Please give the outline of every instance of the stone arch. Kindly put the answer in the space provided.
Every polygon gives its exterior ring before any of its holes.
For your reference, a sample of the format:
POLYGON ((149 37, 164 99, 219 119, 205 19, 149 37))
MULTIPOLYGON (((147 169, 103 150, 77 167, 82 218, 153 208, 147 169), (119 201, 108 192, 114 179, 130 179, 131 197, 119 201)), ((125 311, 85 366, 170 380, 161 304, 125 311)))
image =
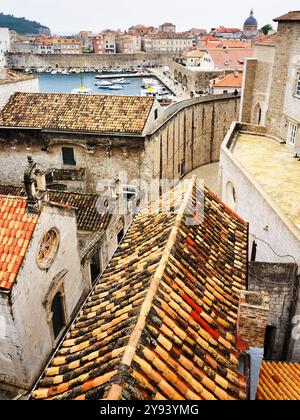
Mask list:
POLYGON ((253 113, 253 123, 257 125, 262 125, 262 118, 263 116, 262 107, 260 103, 257 103, 254 108, 253 113))
POLYGON ((188 85, 188 80, 186 75, 184 75, 183 78, 182 83, 184 87, 187 87, 188 85))

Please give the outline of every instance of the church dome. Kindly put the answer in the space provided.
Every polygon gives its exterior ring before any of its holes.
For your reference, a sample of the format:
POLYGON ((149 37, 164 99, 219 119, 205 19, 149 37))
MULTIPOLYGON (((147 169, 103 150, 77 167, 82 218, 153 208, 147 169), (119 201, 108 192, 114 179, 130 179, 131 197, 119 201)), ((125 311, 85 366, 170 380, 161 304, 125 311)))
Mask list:
POLYGON ((258 27, 258 23, 256 19, 254 18, 254 14, 253 10, 252 10, 249 17, 246 20, 244 24, 244 27, 250 26, 254 26, 258 27))

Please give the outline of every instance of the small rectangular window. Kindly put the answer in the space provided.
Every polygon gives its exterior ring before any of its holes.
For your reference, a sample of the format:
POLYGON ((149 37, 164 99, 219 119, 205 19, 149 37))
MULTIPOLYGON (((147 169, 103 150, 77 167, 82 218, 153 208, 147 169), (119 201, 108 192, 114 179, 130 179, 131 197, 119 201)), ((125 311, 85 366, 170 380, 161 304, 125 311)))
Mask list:
POLYGON ((63 147, 62 150, 63 160, 63 164, 66 165, 72 166, 76 166, 75 156, 74 153, 74 149, 72 148, 67 147, 63 147))
POLYGON ((288 145, 293 148, 294 148, 296 144, 297 131, 297 125, 296 125, 292 123, 289 124, 288 137, 288 145))
POLYGON ((296 90, 296 95, 300 97, 300 73, 297 74, 296 90))
POLYGON ((158 109, 155 109, 154 114, 154 119, 157 120, 158 118, 158 109))
POLYGON ((135 186, 125 185, 123 186, 122 187, 122 196, 123 198, 128 200, 129 202, 132 198, 136 198, 137 196, 137 190, 135 186))

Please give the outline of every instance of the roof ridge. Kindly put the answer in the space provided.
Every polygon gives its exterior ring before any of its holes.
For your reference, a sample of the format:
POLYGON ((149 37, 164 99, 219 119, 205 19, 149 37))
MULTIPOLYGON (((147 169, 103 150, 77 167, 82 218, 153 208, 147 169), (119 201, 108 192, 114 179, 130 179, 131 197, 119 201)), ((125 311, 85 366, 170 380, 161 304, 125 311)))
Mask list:
MULTIPOLYGON (((142 333, 146 325, 146 319, 151 309, 154 298, 157 292, 168 261, 179 231, 189 200, 192 196, 193 189, 196 185, 196 176, 193 176, 188 185, 173 226, 160 261, 152 278, 148 291, 141 307, 139 316, 131 334, 127 345, 124 352, 123 357, 120 363, 129 367, 131 366, 134 357, 136 353, 137 347, 142 335, 142 333)), ((118 400, 121 398, 122 388, 122 384, 113 384, 110 389, 107 396, 107 400, 118 400)))

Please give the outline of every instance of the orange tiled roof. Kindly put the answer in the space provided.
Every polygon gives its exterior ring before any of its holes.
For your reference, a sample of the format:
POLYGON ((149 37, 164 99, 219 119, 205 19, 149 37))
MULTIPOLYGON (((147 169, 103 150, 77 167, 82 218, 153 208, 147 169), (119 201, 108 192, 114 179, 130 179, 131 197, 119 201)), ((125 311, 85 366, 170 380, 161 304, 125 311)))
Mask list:
POLYGON ((131 227, 90 297, 81 310, 59 349, 50 363, 32 396, 35 399, 129 399, 184 400, 245 399, 245 378, 239 371, 239 352, 236 347, 236 329, 239 294, 245 287, 247 267, 247 224, 234 214, 208 190, 192 179, 164 196, 136 216, 131 227), (191 208, 197 197, 200 201, 196 209, 191 208), (203 207, 205 220, 200 220, 203 207), (170 212, 164 211, 169 204, 170 212))
POLYGON ((0 113, 0 126, 26 128, 46 129, 62 131, 69 131, 109 133, 118 133, 141 134, 143 131, 155 100, 147 97, 121 96, 89 95, 55 94, 40 93, 14 93, 0 113))
POLYGON ((215 49, 209 50, 209 55, 210 55, 215 66, 221 69, 231 68, 242 69, 247 58, 253 58, 253 48, 232 48, 230 49, 215 49))
POLYGON ((264 361, 260 372, 260 380, 257 395, 258 400, 300 400, 300 363, 267 362, 264 361))
MULTIPOLYGON (((63 191, 53 191, 49 191, 49 197, 50 201, 58 204, 70 206, 76 209, 76 215, 77 225, 79 230, 96 232, 100 230, 105 231, 110 223, 113 216, 107 207, 106 209, 104 201, 108 198, 95 194, 86 194, 63 191)), ((26 194, 24 188, 15 186, 4 185, 0 185, 0 195, 8 195, 24 197, 26 194)), ((113 205, 108 202, 109 207, 113 205)), ((113 211, 112 207, 109 208, 113 211)))
POLYGON ((260 40, 256 41, 254 45, 261 45, 276 46, 276 44, 278 40, 279 37, 278 32, 275 32, 274 34, 267 36, 266 36, 262 39, 258 39, 260 40))
POLYGON ((10 290, 16 279, 37 223, 38 217, 37 215, 30 215, 26 213, 26 199, 19 197, 0 196, 0 288, 10 290))
POLYGON ((233 87, 240 88, 242 87, 243 79, 243 74, 240 72, 235 72, 227 75, 223 77, 221 77, 211 80, 211 83, 213 87, 233 87))

